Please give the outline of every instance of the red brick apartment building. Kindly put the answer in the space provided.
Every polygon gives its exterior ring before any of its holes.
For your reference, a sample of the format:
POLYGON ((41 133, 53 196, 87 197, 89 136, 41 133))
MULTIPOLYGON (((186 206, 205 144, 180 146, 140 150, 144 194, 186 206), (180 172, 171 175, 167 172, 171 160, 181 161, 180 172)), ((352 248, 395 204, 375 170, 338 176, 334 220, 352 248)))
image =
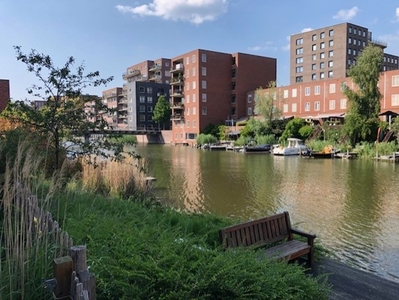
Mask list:
MULTIPOLYGON (((306 119, 327 119, 342 118, 347 110, 347 99, 342 92, 343 85, 347 85, 352 89, 357 89, 349 76, 339 79, 328 79, 320 81, 293 84, 289 86, 277 87, 276 92, 284 117, 300 117, 306 119)), ((382 95, 381 104, 381 113, 389 111, 399 114, 399 70, 393 70, 380 73, 379 88, 382 95)), ((254 92, 247 93, 247 116, 253 115, 254 107, 254 101, 248 101, 254 98, 254 92)))
POLYGON ((262 86, 267 86, 269 82, 276 80, 276 59, 241 53, 228 54, 206 50, 198 49, 173 58, 170 74, 170 92, 172 111, 172 134, 171 141, 175 144, 195 144, 196 137, 210 124, 223 124, 228 120, 233 123, 243 117, 247 116, 246 94, 262 86))
POLYGON ((10 100, 10 93, 9 80, 4 79, 0 79, 0 112, 5 109, 6 106, 8 101, 10 100))
MULTIPOLYGON (((381 47, 383 50, 387 47, 386 43, 373 39, 372 34, 367 28, 357 25, 349 23, 340 24, 295 34, 290 37, 290 84, 336 78, 343 78, 347 76, 347 71, 350 66, 356 63, 356 59, 364 47, 371 44, 381 47)), ((384 62, 382 71, 395 70, 399 68, 399 56, 384 53, 384 62)))

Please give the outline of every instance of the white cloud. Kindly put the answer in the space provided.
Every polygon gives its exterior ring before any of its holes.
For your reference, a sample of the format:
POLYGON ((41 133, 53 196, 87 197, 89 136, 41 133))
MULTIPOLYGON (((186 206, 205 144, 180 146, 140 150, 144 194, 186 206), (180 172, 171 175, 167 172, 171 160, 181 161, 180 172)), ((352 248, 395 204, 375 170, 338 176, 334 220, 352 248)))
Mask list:
POLYGON ((314 30, 311 28, 306 28, 302 29, 301 33, 308 32, 314 30))
POLYGON ((276 51, 279 49, 275 46, 274 46, 272 42, 266 42, 265 45, 261 46, 261 45, 252 46, 247 48, 249 51, 256 52, 272 51, 276 51))
POLYGON ((346 21, 350 20, 355 17, 359 10, 356 6, 346 10, 345 9, 339 10, 337 14, 333 16, 333 19, 337 19, 339 20, 346 21))
POLYGON ((115 7, 122 13, 129 13, 142 16, 153 16, 162 17, 163 19, 177 21, 179 20, 186 21, 196 24, 200 24, 206 21, 212 21, 227 11, 228 0, 152 0, 151 3, 133 7, 131 6, 125 6, 119 5, 115 7))
POLYGON ((397 8, 396 9, 396 20, 399 21, 399 7, 397 8))

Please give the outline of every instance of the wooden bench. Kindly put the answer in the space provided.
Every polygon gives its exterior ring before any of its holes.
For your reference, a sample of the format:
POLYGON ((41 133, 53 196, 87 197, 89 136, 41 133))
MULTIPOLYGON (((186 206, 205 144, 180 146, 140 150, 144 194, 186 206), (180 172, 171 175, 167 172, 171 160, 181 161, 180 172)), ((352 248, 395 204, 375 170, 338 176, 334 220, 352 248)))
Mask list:
POLYGON ((307 255, 307 264, 312 268, 313 264, 314 240, 317 236, 306 233, 291 227, 290 217, 288 211, 275 215, 227 227, 219 231, 219 235, 224 249, 244 246, 265 247, 273 243, 282 242, 265 249, 264 251, 266 256, 278 259, 291 260, 307 255), (293 239, 294 234, 307 238, 307 243, 293 239))

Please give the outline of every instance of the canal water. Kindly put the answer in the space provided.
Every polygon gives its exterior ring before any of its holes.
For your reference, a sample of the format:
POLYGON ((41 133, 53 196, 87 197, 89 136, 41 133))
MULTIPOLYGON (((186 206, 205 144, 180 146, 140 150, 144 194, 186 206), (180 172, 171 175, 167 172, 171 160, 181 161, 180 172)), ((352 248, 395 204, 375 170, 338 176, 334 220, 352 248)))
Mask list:
POLYGON ((169 202, 173 206, 195 212, 212 212, 220 215, 237 217, 243 220, 253 219, 288 210, 293 223, 299 228, 317 235, 318 242, 330 251, 335 259, 355 267, 371 272, 399 283, 399 165, 394 163, 369 161, 358 159, 308 159, 300 157, 280 157, 269 154, 247 154, 224 151, 208 151, 182 146, 160 145, 138 145, 137 152, 148 159, 150 175, 157 178, 155 185, 157 196, 169 202))

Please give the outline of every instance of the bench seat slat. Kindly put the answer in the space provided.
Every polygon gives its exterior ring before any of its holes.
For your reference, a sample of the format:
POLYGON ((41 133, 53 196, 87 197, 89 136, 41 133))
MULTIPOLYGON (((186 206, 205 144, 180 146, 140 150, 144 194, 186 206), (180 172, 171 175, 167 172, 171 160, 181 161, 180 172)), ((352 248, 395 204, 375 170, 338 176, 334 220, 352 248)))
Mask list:
POLYGON ((270 258, 283 259, 291 260, 292 259, 303 256, 311 251, 311 247, 306 243, 299 241, 295 240, 291 240, 291 241, 286 242, 272 247, 264 250, 265 255, 270 258))

